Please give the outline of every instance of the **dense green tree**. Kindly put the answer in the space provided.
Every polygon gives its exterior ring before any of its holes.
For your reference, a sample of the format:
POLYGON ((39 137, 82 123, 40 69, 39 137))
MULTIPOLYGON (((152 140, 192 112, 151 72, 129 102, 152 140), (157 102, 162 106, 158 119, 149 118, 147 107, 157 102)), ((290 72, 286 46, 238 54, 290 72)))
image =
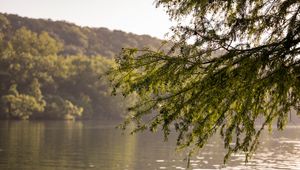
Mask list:
POLYGON ((25 27, 21 27, 20 29, 16 30, 16 31, 13 36, 9 42, 12 46, 14 50, 14 52, 18 55, 26 54, 30 54, 33 56, 39 56, 37 55, 44 56, 56 54, 62 49, 62 44, 57 41, 51 37, 49 35, 47 32, 43 32, 39 34, 37 34, 31 31, 25 27))
POLYGON ((4 49, 3 48, 3 43, 5 35, 4 33, 5 31, 7 35, 8 34, 10 29, 10 25, 11 27, 9 20, 5 17, 2 15, 0 15, 0 50, 4 49))
POLYGON ((42 112, 44 109, 45 104, 46 103, 37 101, 34 97, 29 95, 23 94, 19 94, 17 90, 17 89, 15 84, 10 87, 9 93, 6 95, 2 96, 2 101, 6 115, 9 117, 17 119, 28 119, 33 113, 38 112, 42 112))
POLYGON ((83 108, 75 105, 71 102, 62 98, 59 96, 48 95, 47 99, 46 97, 47 102, 47 106, 45 108, 45 112, 42 118, 44 117, 52 119, 59 119, 74 120, 75 118, 79 118, 82 116, 83 108))
POLYGON ((224 0, 156 0, 157 5, 164 6, 171 18, 179 23, 173 30, 174 46, 168 51, 158 50, 158 51, 131 49, 124 49, 122 53, 117 59, 118 65, 110 73, 114 91, 119 88, 124 95, 135 93, 139 96, 139 102, 130 108, 134 113, 128 116, 125 125, 132 121, 136 122, 136 130, 150 129, 155 130, 160 126, 167 137, 170 132, 170 128, 173 124, 178 134, 178 146, 183 147, 202 148, 210 137, 219 131, 224 141, 224 146, 228 151, 224 161, 233 153, 243 151, 246 155, 246 162, 258 145, 261 132, 266 126, 272 127, 273 122, 277 122, 277 128, 282 130, 287 122, 290 110, 300 111, 300 67, 299 63, 300 45, 300 0, 244 0, 240 1, 224 0), (259 128, 254 127, 259 118, 262 123, 259 128))
POLYGON ((37 55, 39 54, 37 49, 38 45, 38 41, 37 34, 32 32, 26 28, 24 26, 16 31, 10 42, 13 48, 14 48, 14 52, 18 55, 26 54, 37 55))
POLYGON ((50 36, 49 35, 47 32, 43 31, 42 33, 38 35, 38 39, 37 42, 39 51, 39 55, 46 56, 56 54, 62 50, 62 43, 59 42, 50 36))

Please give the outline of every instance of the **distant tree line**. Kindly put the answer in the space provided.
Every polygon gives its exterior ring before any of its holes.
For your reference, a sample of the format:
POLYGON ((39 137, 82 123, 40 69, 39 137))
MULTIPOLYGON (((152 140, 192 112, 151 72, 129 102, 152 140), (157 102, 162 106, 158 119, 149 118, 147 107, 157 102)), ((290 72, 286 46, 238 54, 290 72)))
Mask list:
MULTIPOLYGON (((116 55, 117 49, 123 44, 116 45, 112 42, 105 39, 98 39, 90 40, 85 36, 99 35, 95 32, 101 32, 101 28, 92 33, 92 29, 79 27, 74 25, 62 22, 53 22, 42 20, 38 20, 19 18, 13 15, 0 15, 0 118, 5 119, 89 119, 93 118, 106 119, 114 119, 121 118, 125 111, 126 102, 133 101, 132 99, 125 101, 122 97, 111 98, 109 92, 106 80, 100 77, 108 68, 114 64, 113 60, 98 55, 110 52, 112 55, 116 55), (96 45, 89 41, 104 42, 111 46, 107 51, 101 51, 101 48, 106 48, 106 46, 101 44, 99 49, 96 45), (71 48, 78 51, 71 52, 71 48), (88 50, 95 47, 95 51, 88 50), (94 47, 90 47, 92 43, 94 47), (58 30, 62 32, 55 32, 58 30)), ((116 42, 122 42, 122 37, 120 37, 116 42)), ((109 34, 116 36, 114 32, 109 34)))
POLYGON ((133 47, 142 48, 146 47, 153 48, 158 48, 161 44, 161 40, 151 37, 147 35, 137 35, 130 33, 126 33, 122 31, 116 30, 112 31, 106 28, 97 28, 81 27, 74 24, 62 21, 56 21, 40 19, 34 19, 22 17, 16 15, 6 14, 0 14, 0 25, 6 25, 6 21, 10 23, 7 29, 2 30, 6 34, 8 38, 11 38, 16 30, 20 29, 21 27, 25 27, 31 31, 39 34, 43 32, 47 32, 50 36, 63 45, 63 47, 58 54, 63 55, 75 55, 80 54, 90 56, 99 55, 111 58, 118 54, 122 48, 127 47, 133 47))

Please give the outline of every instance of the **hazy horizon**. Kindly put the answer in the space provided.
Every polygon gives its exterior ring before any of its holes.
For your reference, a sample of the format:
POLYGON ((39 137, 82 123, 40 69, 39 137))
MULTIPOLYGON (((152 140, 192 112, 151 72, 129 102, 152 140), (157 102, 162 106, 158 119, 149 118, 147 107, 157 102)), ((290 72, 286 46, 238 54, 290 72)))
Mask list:
POLYGON ((26 2, 18 0, 0 0, 1 5, 0 8, 0 12, 5 13, 18 15, 22 17, 26 17, 40 19, 50 19, 54 21, 66 21, 80 26, 97 27, 104 27, 113 30, 120 30, 140 35, 145 34, 162 39, 171 26, 171 22, 168 16, 162 8, 156 8, 154 4, 154 0, 138 1, 140 0, 130 0, 126 1, 118 0, 102 1, 93 0, 83 3, 79 0, 53 0, 49 1, 27 0, 26 2))

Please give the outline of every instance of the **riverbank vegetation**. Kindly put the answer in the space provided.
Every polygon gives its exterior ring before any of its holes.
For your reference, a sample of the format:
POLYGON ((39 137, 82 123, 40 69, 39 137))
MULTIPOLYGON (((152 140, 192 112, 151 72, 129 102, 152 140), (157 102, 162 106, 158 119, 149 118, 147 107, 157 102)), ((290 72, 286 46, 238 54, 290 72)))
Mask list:
POLYGON ((125 105, 134 100, 132 99, 124 100, 122 96, 110 97, 110 90, 107 85, 107 80, 102 76, 114 63, 112 57, 117 55, 122 46, 128 46, 152 44, 154 46, 158 45, 159 40, 148 36, 140 36, 119 31, 110 31, 106 29, 83 28, 66 22, 55 22, 48 20, 38 20, 26 18, 22 18, 15 15, 0 14, 0 118, 5 119, 117 119, 122 118, 126 111, 125 105))

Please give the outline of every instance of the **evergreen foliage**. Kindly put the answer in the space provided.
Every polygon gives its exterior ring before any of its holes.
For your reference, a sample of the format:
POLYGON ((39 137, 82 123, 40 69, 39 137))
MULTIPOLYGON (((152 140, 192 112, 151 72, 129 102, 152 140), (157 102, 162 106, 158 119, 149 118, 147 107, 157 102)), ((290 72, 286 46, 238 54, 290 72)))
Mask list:
POLYGON ((183 147, 202 148, 211 136, 220 131, 227 153, 224 160, 226 162, 231 154, 242 151, 246 154, 246 162, 259 145, 259 136, 265 127, 271 128, 275 121, 279 130, 283 129, 287 122, 289 112, 293 110, 300 114, 300 59, 300 0, 243 0, 239 1, 227 0, 156 0, 157 6, 164 6, 172 19, 178 21, 178 25, 172 29, 173 33, 174 46, 168 51, 159 50, 155 51, 146 49, 140 50, 132 48, 123 50, 122 54, 116 59, 117 65, 109 73, 112 82, 113 92, 120 91, 125 95, 136 93, 139 98, 139 102, 128 109, 132 112, 124 123, 124 129, 129 122, 136 122, 136 131, 147 129, 154 131, 158 128, 162 128, 166 138, 173 126, 178 134, 177 145, 183 147), (263 123, 255 124, 260 119, 263 123))

